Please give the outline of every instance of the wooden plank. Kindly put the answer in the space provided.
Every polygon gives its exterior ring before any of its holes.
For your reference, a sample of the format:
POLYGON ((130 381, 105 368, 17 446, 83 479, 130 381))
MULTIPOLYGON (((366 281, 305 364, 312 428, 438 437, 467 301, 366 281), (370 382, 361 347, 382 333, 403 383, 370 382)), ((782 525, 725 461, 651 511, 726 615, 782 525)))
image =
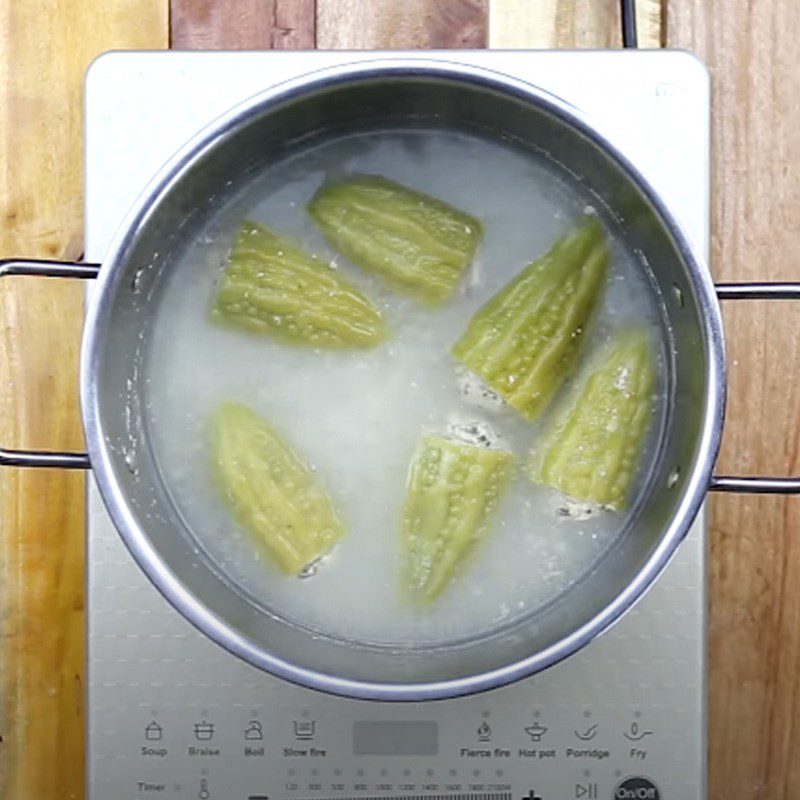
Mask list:
POLYGON ((532 3, 525 0, 493 0, 490 17, 490 42, 492 47, 509 48, 604 47, 618 46, 620 41, 619 3, 615 0, 544 0, 532 3))
POLYGON ((394 0, 317 0, 317 46, 322 49, 407 48, 437 49, 444 48, 485 48, 487 41, 487 0, 407 0, 401 3, 394 0))
POLYGON ((286 49, 313 48, 315 44, 315 0, 224 0, 171 0, 171 47, 178 49, 286 49))
MULTIPOLYGON (((800 797, 800 585, 795 572, 800 560, 800 500, 729 495, 714 502, 711 543, 710 694, 709 743, 711 796, 714 800, 731 797, 775 799, 800 797)), ((667 35, 670 46, 690 48, 710 65, 713 83, 713 269, 717 279, 730 281, 800 279, 800 103, 800 71, 796 68, 800 21, 796 0, 733 4, 724 0, 668 0, 667 35)), ((720 466, 725 472, 800 473, 800 303, 736 303, 724 308, 730 365, 729 406, 720 466)))
POLYGON ((669 0, 636 0, 636 13, 638 40, 638 47, 643 48, 659 48, 665 44, 665 4, 669 0))
MULTIPOLYGON (((534 2, 527 0, 492 0, 489 24, 489 46, 496 48, 597 48, 621 46, 620 0, 541 0, 534 2)), ((638 0, 636 5, 639 47, 659 47, 661 40, 662 0, 638 0)))
MULTIPOLYGON (((61 472, 0 469, 0 661, 0 796, 6 800, 83 797, 83 555, 84 549, 83 476, 61 472)), ((84 71, 96 54, 109 48, 163 48, 167 39, 167 0, 27 0, 0 7, 0 255, 75 258, 82 251, 82 84, 84 71)), ((2 350, 0 361, 0 441, 6 444, 80 448, 81 440, 77 401, 77 353, 82 317, 81 286, 50 280, 13 280, 0 291, 2 350)))

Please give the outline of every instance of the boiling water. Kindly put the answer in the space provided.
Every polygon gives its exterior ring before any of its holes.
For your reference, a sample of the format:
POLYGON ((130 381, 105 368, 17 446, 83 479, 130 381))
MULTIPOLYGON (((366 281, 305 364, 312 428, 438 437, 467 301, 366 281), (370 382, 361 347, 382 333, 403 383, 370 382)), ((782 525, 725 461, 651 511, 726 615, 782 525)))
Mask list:
MULTIPOLYGON (((442 131, 368 134, 324 144, 269 169, 226 206, 172 267, 152 337, 160 344, 148 356, 147 430, 175 505, 199 543, 232 580, 264 607, 298 624, 336 636, 378 643, 433 643, 473 635, 533 611, 565 590, 590 569, 626 521, 623 515, 602 512, 587 519, 564 514, 564 499, 520 476, 492 520, 491 533, 463 567, 456 580, 429 609, 408 608, 398 596, 399 532, 409 463, 420 435, 474 422, 489 424, 503 447, 514 450, 523 465, 537 429, 508 409, 480 403, 447 351, 463 331, 472 313, 525 265, 544 252, 588 210, 589 199, 564 182, 547 161, 480 139, 442 131), (330 252, 305 211, 306 202, 325 179, 346 172, 378 173, 443 199, 479 218, 486 229, 483 243, 454 300, 438 311, 423 310, 330 252), (305 350, 210 324, 209 311, 235 231, 245 217, 263 222, 329 261, 380 305, 394 336, 375 350, 330 352, 305 350), (284 577, 246 530, 240 529, 223 503, 211 475, 208 420, 218 403, 237 400, 260 412, 315 471, 343 518, 349 534, 310 578, 284 577)), ((612 240, 611 271, 602 311, 589 334, 588 347, 597 347, 613 325, 634 319, 651 325, 657 343, 658 315, 644 268, 612 240)))

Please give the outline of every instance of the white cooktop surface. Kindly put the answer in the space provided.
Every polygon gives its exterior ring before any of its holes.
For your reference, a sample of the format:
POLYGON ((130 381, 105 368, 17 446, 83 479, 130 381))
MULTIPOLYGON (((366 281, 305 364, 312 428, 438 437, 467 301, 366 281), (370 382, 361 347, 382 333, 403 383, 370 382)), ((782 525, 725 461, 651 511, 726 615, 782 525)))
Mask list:
MULTIPOLYGON (((698 522, 670 566, 642 602, 608 633, 565 662, 532 679, 477 697, 429 704, 386 705, 328 697, 283 683, 242 663, 203 637, 168 605, 137 568, 110 524, 93 485, 89 489, 88 791, 90 800, 131 800, 135 798, 254 800, 355 798, 465 800, 566 800, 571 799, 700 800, 705 797, 705 646, 704 525, 698 522)), ((110 53, 93 63, 86 85, 86 258, 99 262, 125 212, 151 176, 185 140, 228 107, 270 85, 323 66, 372 56, 342 52, 180 53, 110 53)), ((579 107, 631 158, 658 189, 705 253, 708 247, 708 83, 705 71, 690 55, 667 52, 450 52, 423 55, 486 66, 533 82, 579 107)))

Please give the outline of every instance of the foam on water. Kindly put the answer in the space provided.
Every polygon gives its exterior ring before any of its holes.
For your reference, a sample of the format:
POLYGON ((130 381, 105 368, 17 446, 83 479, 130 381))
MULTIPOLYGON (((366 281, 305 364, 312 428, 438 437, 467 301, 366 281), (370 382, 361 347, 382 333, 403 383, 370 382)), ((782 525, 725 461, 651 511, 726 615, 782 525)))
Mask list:
MULTIPOLYGON (((530 261, 541 254, 586 211, 587 196, 562 180, 545 160, 476 138, 444 132, 367 133, 319 146, 269 169, 219 212, 209 226, 172 267, 154 330, 157 346, 148 353, 146 415, 149 436, 174 503, 201 546, 241 588, 274 613, 327 634, 379 643, 438 642, 473 635, 538 609, 586 572, 609 544, 625 519, 619 514, 564 514, 564 499, 520 477, 494 517, 491 535, 464 567, 457 580, 430 609, 408 609, 399 598, 397 588, 398 535, 410 459, 420 434, 472 423, 489 424, 503 446, 515 450, 522 464, 537 430, 475 386, 447 354, 474 311, 530 261), (481 219, 486 231, 478 256, 453 302, 438 311, 422 310, 331 252, 305 212, 305 204, 324 179, 345 172, 376 172, 448 201, 481 219), (382 347, 367 351, 321 352, 296 348, 210 324, 208 313, 233 236, 244 217, 263 222, 330 261, 380 305, 394 334, 382 347), (222 503, 210 471, 208 420, 213 408, 226 399, 246 403, 265 416, 314 470, 340 510, 349 534, 312 576, 305 579, 283 576, 222 503)), ((612 266, 603 308, 589 336, 594 348, 619 321, 634 319, 651 324, 657 342, 658 316, 645 270, 616 242, 612 241, 612 266)))

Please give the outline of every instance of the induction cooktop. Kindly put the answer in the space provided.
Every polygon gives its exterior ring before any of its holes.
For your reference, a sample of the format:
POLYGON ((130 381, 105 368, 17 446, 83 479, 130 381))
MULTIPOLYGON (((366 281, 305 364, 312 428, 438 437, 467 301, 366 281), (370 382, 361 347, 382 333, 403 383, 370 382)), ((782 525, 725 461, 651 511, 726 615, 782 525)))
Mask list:
MULTIPOLYGON (((647 595, 612 629, 571 658, 537 676, 488 693, 462 699, 416 704, 385 704, 336 698, 291 685, 254 669, 208 640, 171 608, 140 571, 118 537, 90 480, 88 530, 88 797, 92 800, 483 800, 699 800, 705 797, 705 527, 702 513, 675 558, 647 595)), ((265 88, 317 68, 382 55, 362 52, 121 52, 104 55, 90 67, 86 84, 86 258, 100 262, 125 212, 151 176, 183 142, 227 108, 265 88)), ((708 248, 709 170, 709 88, 705 69, 689 54, 665 51, 450 51, 424 53, 427 57, 485 66, 536 84, 581 109, 646 175, 705 253, 708 248)))

